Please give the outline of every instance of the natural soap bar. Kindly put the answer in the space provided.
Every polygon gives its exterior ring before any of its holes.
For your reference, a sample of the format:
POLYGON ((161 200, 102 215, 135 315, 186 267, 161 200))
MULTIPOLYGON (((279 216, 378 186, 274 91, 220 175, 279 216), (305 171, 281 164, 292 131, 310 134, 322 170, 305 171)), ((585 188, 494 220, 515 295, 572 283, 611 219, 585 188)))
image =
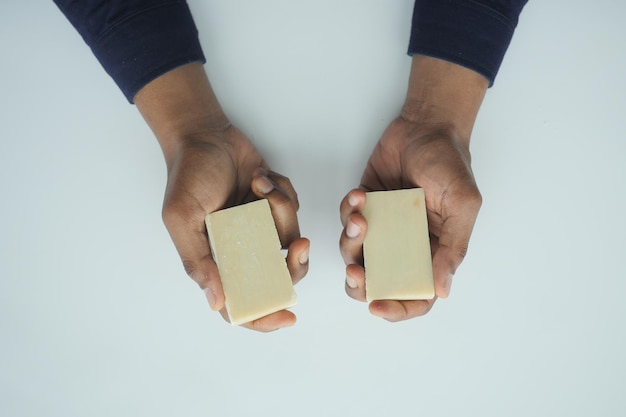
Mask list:
POLYGON ((434 298, 434 287, 428 226, 423 188, 401 190, 372 192, 366 193, 366 202, 362 213, 368 225, 363 247, 366 279, 366 297, 367 301, 385 299, 406 300, 429 299, 434 298))
POLYGON ((231 324, 237 325, 251 321, 269 314, 296 305, 296 296, 286 262, 281 252, 281 246, 269 205, 265 198, 257 201, 211 213, 205 219, 212 253, 220 274, 225 296, 225 304, 231 324))

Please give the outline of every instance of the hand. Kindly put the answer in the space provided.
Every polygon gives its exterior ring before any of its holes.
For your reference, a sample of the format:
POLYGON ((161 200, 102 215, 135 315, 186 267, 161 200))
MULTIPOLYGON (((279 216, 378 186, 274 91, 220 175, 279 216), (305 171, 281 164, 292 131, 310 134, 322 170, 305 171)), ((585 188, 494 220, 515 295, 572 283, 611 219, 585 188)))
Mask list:
MULTIPOLYGON (((267 197, 283 249, 288 249, 286 261, 294 284, 303 278, 308 270, 309 240, 301 238, 296 213, 298 209, 297 195, 288 178, 271 171, 249 139, 230 124, 221 109, 200 64, 190 64, 169 72, 146 85, 135 97, 135 103, 154 132, 163 150, 168 170, 168 179, 163 208, 163 219, 188 274, 204 291, 212 309, 219 310, 226 319, 225 299, 217 266, 212 258, 204 219, 207 213, 267 197)), ((243 325, 254 330, 269 331, 293 325, 296 315, 284 309, 243 325)))
MULTIPOLYGON (((289 248, 286 260, 294 284, 304 277, 308 269, 309 241, 300 237, 296 213, 298 209, 297 195, 288 178, 270 171, 251 142, 237 129, 229 127, 224 132, 190 139, 181 147, 168 171, 168 180, 163 209, 163 219, 182 260, 186 272, 205 292, 211 308, 219 310, 224 318, 228 319, 224 304, 224 295, 217 267, 212 257, 204 221, 206 214, 225 208, 264 198, 268 200, 283 248, 289 248)), ((295 314, 286 310, 282 310, 243 325, 249 328, 262 331, 269 331, 292 325, 295 321, 295 314)))
MULTIPOLYGON (((466 253, 471 232, 481 203, 481 199, 470 166, 469 151, 453 137, 440 133, 426 134, 419 132, 419 127, 399 117, 388 127, 371 155, 361 181, 360 189, 351 190, 341 202, 341 218, 344 229, 340 242, 342 255, 346 264, 346 292, 354 299, 365 301, 365 275, 362 246, 367 230, 367 222, 361 214, 366 199, 365 191, 389 190, 419 187, 424 188, 429 226, 436 297, 448 297, 453 275, 466 253)), ((436 299, 412 301, 382 300, 373 301, 370 305, 370 312, 393 322, 422 315, 428 312, 436 299)))
POLYGON ((389 190, 419 187, 424 188, 429 227, 436 298, 429 300, 379 300, 371 302, 369 308, 371 313, 391 321, 399 321, 423 315, 431 309, 437 297, 444 298, 450 294, 453 275, 466 254, 470 237, 481 203, 481 197, 472 174, 469 147, 470 133, 488 82, 477 74, 458 66, 431 58, 417 56, 413 60, 409 90, 402 114, 387 128, 371 155, 361 180, 360 188, 350 191, 341 202, 340 215, 344 229, 340 239, 341 254, 346 264, 346 293, 358 301, 365 301, 365 274, 362 245, 367 232, 367 222, 361 213, 366 199, 365 191, 389 190))

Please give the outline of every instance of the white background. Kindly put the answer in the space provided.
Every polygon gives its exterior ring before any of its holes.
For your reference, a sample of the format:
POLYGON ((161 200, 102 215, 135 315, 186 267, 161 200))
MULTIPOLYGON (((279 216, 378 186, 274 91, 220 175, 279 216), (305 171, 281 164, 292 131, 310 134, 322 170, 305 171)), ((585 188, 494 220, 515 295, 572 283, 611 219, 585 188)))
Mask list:
POLYGON ((526 8, 496 83, 487 96, 474 131, 472 146, 475 173, 484 198, 468 257, 456 275, 452 293, 425 317, 393 325, 370 315, 365 306, 344 295, 344 268, 338 252, 338 201, 358 181, 369 151, 402 104, 410 61, 406 55, 412 0, 190 1, 208 61, 206 68, 229 117, 256 142, 274 169, 289 176, 299 192, 301 229, 312 241, 310 275, 298 285, 297 326, 267 335, 231 327, 209 309, 200 290, 185 275, 159 215, 166 172, 159 147, 134 107, 128 104, 68 22, 49 0, 0 2, 0 416, 384 416, 399 415, 458 416, 616 416, 626 414, 625 261, 626 152, 624 114, 626 107, 626 4, 619 1, 532 1, 526 8))

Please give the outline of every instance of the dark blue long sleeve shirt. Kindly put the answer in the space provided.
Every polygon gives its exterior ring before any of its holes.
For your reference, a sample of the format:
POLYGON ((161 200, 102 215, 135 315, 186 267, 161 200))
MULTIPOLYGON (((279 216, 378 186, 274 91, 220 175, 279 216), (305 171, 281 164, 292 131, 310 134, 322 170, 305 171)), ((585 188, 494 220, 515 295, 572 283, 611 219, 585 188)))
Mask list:
POLYGON ((61 10, 78 31, 106 71, 114 80, 130 102, 141 88, 157 77, 173 69, 191 62, 206 62, 198 38, 198 33, 188 6, 185 0, 54 0, 61 10))
MULTIPOLYGON (((150 81, 175 68, 191 62, 205 62, 192 16, 185 0, 53 0, 79 32, 109 75, 113 78, 128 100, 132 102, 136 93, 150 81)), ((520 13, 527 0, 416 0, 408 52, 412 54, 423 54, 453 62, 471 69, 485 76, 492 84, 513 34, 520 13)))
POLYGON ((416 0, 414 9, 409 47, 409 54, 422 54, 450 61, 476 71, 486 77, 492 85, 518 22, 518 18, 527 0, 416 0))

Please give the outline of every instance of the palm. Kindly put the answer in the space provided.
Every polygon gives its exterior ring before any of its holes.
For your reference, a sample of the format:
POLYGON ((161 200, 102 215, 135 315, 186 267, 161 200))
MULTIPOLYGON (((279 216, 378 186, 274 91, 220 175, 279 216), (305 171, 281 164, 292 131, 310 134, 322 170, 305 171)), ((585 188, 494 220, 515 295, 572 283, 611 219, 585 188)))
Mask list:
POLYGON ((450 137, 442 133, 423 134, 412 124, 399 118, 392 122, 381 138, 371 155, 361 180, 361 187, 367 190, 387 190, 420 187, 425 191, 430 232, 435 237, 439 237, 444 219, 450 216, 450 207, 454 207, 460 196, 465 195, 470 191, 477 192, 476 186, 470 166, 469 153, 460 146, 450 137))
MULTIPOLYGON (((256 168, 264 165, 261 156, 248 139, 239 131, 232 128, 219 136, 188 141, 184 150, 180 152, 168 172, 168 182, 165 199, 165 206, 169 207, 172 203, 189 208, 194 207, 193 213, 199 216, 203 214, 250 201, 255 198, 250 187, 253 173, 256 168)), ((189 219, 196 222, 202 219, 189 219)))

